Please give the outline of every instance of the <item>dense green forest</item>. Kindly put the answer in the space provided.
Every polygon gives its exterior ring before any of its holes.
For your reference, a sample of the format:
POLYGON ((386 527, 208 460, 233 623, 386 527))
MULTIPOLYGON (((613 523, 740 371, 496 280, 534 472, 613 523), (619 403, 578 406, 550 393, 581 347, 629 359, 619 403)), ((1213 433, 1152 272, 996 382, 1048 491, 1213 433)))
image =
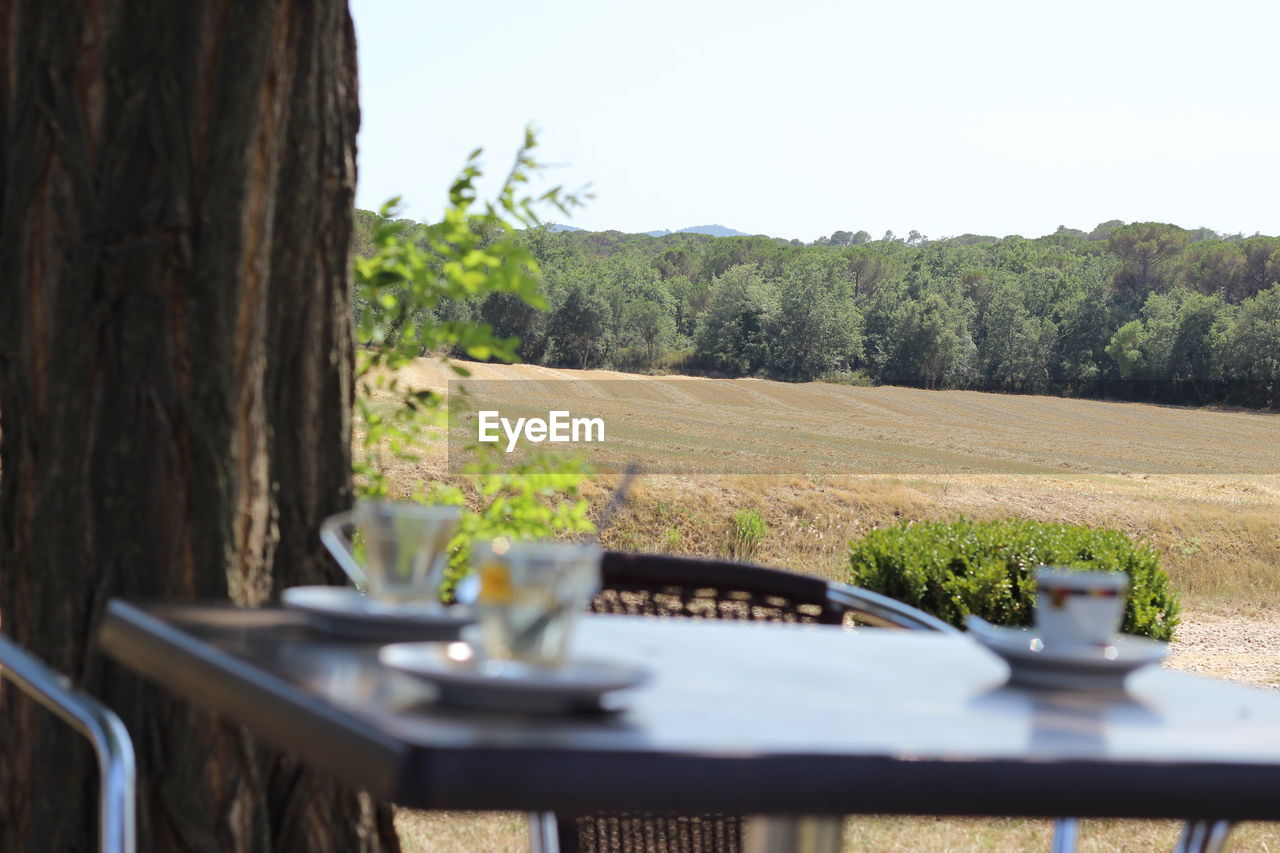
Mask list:
MULTIPOLYGON (((656 237, 616 232, 559 231, 547 226, 522 232, 521 239, 541 265, 548 311, 535 310, 514 296, 496 293, 477 305, 451 303, 446 310, 475 312, 473 319, 488 323, 502 336, 519 336, 523 360, 552 366, 862 383, 1120 398, 1196 404, 1223 403, 1276 408, 1280 398, 1280 237, 1217 234, 1168 224, 1111 221, 1088 232, 1064 227, 1039 239, 969 235, 932 241, 913 231, 907 238, 840 231, 809 244, 766 237, 718 237, 681 233, 656 237)), ((376 213, 357 211, 356 252, 366 252, 376 213)), ((388 317, 388 334, 425 318, 388 317)))

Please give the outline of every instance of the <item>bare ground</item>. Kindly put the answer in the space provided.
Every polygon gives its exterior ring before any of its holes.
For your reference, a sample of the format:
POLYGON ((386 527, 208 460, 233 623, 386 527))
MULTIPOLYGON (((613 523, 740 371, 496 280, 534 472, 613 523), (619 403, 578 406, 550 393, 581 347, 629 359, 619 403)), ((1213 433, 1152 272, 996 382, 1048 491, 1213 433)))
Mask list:
POLYGON ((1280 611, 1260 609, 1252 610, 1199 610, 1185 614, 1168 661, 1169 667, 1208 676, 1271 689, 1280 689, 1280 611))

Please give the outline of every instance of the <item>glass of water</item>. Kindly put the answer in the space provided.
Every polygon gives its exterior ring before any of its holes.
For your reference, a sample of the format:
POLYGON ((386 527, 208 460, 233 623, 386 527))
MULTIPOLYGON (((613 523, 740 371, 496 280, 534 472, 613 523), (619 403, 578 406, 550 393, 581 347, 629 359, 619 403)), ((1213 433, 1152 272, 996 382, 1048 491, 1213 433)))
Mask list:
POLYGON ((460 509, 454 506, 425 506, 408 502, 361 501, 353 510, 327 518, 321 528, 322 541, 355 584, 363 589, 371 599, 391 604, 439 602, 439 592, 448 558, 447 547, 458 525, 460 509), (347 532, 354 528, 359 549, 347 532))
POLYGON ((486 659, 509 660, 546 667, 559 666, 567 659, 574 624, 600 587, 600 567, 603 551, 595 544, 547 542, 522 542, 500 538, 473 545, 473 561, 480 580, 477 607, 486 659))

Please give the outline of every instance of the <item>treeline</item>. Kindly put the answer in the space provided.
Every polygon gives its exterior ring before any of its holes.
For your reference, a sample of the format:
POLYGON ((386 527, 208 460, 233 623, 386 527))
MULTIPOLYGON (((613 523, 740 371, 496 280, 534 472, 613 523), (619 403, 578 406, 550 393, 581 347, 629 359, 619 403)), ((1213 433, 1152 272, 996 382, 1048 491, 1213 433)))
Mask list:
MULTIPOLYGON (((713 237, 683 233, 656 237, 615 232, 559 232, 545 227, 523 233, 522 240, 542 267, 549 311, 536 311, 515 298, 496 294, 471 310, 503 336, 519 336, 525 361, 561 367, 690 372, 803 381, 823 378, 835 381, 1112 397, 1183 403, 1225 402, 1255 407, 1280 406, 1280 237, 1221 235, 1159 223, 1128 223, 1103 223, 1089 233, 1064 227, 1043 238, 965 236, 932 241, 917 233, 871 240, 867 232, 839 232, 807 244, 764 237, 713 237)), ((376 215, 360 211, 357 252, 376 215)))

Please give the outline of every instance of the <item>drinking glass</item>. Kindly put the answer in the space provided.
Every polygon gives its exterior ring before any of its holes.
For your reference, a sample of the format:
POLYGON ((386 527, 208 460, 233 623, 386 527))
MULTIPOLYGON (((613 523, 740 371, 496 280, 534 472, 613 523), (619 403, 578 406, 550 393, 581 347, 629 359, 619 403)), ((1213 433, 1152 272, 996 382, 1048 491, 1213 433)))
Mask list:
POLYGON ((574 624, 600 587, 600 565, 603 551, 594 544, 543 542, 516 542, 501 538, 473 545, 473 560, 480 579, 477 607, 485 658, 496 660, 512 660, 544 667, 555 667, 567 659, 574 624))
POLYGON ((439 603, 439 591, 447 562, 447 547, 460 519, 460 508, 452 506, 425 506, 411 503, 387 501, 361 501, 352 510, 327 518, 320 528, 322 541, 354 583, 363 589, 371 599, 387 603, 439 603), (364 559, 362 563, 357 556, 357 548, 346 532, 355 528, 364 559))

